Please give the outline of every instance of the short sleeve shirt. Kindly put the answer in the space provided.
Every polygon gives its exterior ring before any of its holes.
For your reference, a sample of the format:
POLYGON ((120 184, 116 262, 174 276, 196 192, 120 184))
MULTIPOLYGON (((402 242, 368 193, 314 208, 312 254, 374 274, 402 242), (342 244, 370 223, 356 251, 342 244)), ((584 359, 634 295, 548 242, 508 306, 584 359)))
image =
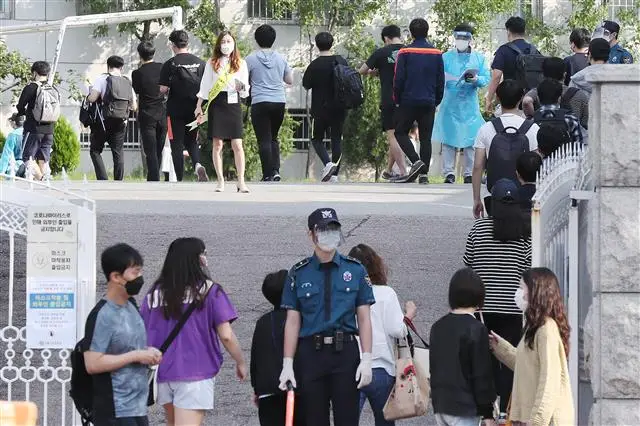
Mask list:
MULTIPOLYGON (((92 331, 85 336, 90 342, 88 350, 110 355, 119 355, 146 348, 147 341, 144 323, 136 306, 130 300, 124 305, 119 305, 109 300, 106 300, 97 313, 92 331)), ((115 418, 145 416, 147 412, 148 380, 148 367, 135 362, 101 377, 110 376, 110 385, 112 393, 113 408, 109 407, 95 407, 96 410, 102 413, 115 410, 115 418)), ((94 392, 109 392, 108 385, 94 387, 94 392)), ((89 326, 86 331, 91 331, 89 326)), ((109 400, 108 395, 104 400, 109 400)))
MULTIPOLYGON (((506 43, 499 47, 495 54, 491 67, 494 70, 502 70, 504 79, 516 79, 516 59, 519 54, 506 43)), ((524 54, 529 53, 534 48, 531 44, 522 39, 518 39, 513 42, 524 54)))
POLYGON ((170 88, 167 103, 167 113, 169 116, 182 117, 191 117, 196 106, 197 98, 183 97, 171 90, 172 86, 172 80, 176 71, 176 67, 179 66, 197 75, 200 80, 204 74, 205 66, 205 62, 197 56, 189 53, 180 53, 164 63, 160 73, 159 84, 170 88))
MULTIPOLYGON (((474 148, 485 149, 487 158, 488 158, 492 141, 496 134, 495 129, 492 122, 487 122, 479 130, 474 144, 474 148)), ((519 128, 524 121, 524 118, 513 114, 504 114, 499 117, 505 128, 510 127, 519 128)), ((537 124, 533 124, 526 134, 529 141, 529 147, 531 151, 538 149, 537 134, 539 128, 537 124)))
POLYGON ((356 260, 336 253, 332 261, 327 264, 321 264, 315 255, 298 263, 290 272, 288 282, 283 291, 282 302, 282 308, 301 312, 302 321, 300 337, 306 337, 316 334, 325 334, 340 331, 357 334, 356 317, 356 308, 363 305, 371 305, 375 303, 371 282, 365 268, 356 260), (331 290, 330 294, 325 293, 325 281, 330 278, 331 290))
MULTIPOLYGON (((179 381, 197 381, 215 377, 219 371, 223 361, 222 350, 216 330, 217 327, 226 322, 233 322, 237 317, 237 313, 228 296, 220 285, 209 282, 200 289, 202 294, 208 291, 201 309, 197 308, 191 315, 176 338, 169 347, 164 355, 158 371, 158 382, 179 381)), ((148 337, 148 345, 160 348, 179 320, 174 318, 167 319, 164 314, 162 294, 157 285, 146 295, 142 303, 141 312, 144 319, 148 337)), ((188 293, 183 300, 183 313, 187 309, 192 300, 188 293)))
POLYGON ((366 62, 367 68, 378 70, 381 88, 381 105, 385 106, 390 105, 394 105, 393 96, 393 86, 396 60, 399 50, 404 46, 401 44, 391 44, 376 50, 369 58, 366 62))

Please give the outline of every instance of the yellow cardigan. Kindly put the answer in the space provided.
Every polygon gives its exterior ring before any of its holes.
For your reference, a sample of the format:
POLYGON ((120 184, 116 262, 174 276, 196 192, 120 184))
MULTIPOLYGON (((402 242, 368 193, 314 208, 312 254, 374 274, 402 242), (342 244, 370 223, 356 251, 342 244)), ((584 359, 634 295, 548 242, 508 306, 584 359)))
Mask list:
POLYGON ((516 348, 500 337, 495 352, 496 357, 508 367, 514 371, 514 378, 509 417, 511 421, 517 421, 525 423, 529 426, 548 426, 552 424, 556 426, 575 425, 573 402, 566 355, 556 322, 548 317, 545 324, 537 330, 534 339, 533 351, 525 341, 524 336, 516 348))

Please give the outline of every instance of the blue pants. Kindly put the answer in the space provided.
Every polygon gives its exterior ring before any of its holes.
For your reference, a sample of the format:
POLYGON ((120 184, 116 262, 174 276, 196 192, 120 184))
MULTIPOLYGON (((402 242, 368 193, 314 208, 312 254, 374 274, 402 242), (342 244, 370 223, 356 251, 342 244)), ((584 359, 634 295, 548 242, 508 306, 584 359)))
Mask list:
POLYGON ((385 369, 381 368, 375 368, 372 370, 373 374, 372 382, 361 390, 360 397, 360 413, 362 410, 367 399, 368 400, 374 414, 375 422, 375 426, 395 426, 395 421, 388 421, 384 419, 383 410, 385 404, 392 390, 395 383, 395 377, 389 375, 385 369))

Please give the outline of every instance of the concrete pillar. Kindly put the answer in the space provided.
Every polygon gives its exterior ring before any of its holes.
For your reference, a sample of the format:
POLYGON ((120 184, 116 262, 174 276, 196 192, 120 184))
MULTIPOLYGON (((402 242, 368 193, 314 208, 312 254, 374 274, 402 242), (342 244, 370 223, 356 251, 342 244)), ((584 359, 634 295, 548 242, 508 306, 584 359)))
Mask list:
POLYGON ((595 200, 589 201, 588 267, 593 289, 585 288, 581 291, 593 290, 593 302, 588 314, 585 330, 585 353, 594 399, 589 422, 594 425, 640 425, 640 65, 607 65, 594 69, 588 79, 593 85, 590 107, 589 131, 591 144, 590 155, 593 162, 593 180, 596 190, 595 200))

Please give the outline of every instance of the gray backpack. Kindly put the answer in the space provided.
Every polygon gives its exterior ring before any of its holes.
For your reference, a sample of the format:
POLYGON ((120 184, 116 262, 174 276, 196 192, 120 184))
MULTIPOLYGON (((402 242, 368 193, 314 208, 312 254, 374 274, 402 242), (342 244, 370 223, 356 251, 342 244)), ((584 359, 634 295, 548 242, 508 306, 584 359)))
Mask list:
POLYGON ((129 114, 132 108, 133 99, 132 88, 132 84, 128 78, 121 76, 109 75, 107 78, 107 85, 105 93, 102 100, 102 113, 104 118, 113 118, 125 120, 129 118, 129 114))
POLYGON ((38 86, 33 111, 33 115, 36 122, 41 123, 54 123, 60 118, 60 96, 58 90, 53 86, 47 83, 39 82, 35 82, 38 86))

